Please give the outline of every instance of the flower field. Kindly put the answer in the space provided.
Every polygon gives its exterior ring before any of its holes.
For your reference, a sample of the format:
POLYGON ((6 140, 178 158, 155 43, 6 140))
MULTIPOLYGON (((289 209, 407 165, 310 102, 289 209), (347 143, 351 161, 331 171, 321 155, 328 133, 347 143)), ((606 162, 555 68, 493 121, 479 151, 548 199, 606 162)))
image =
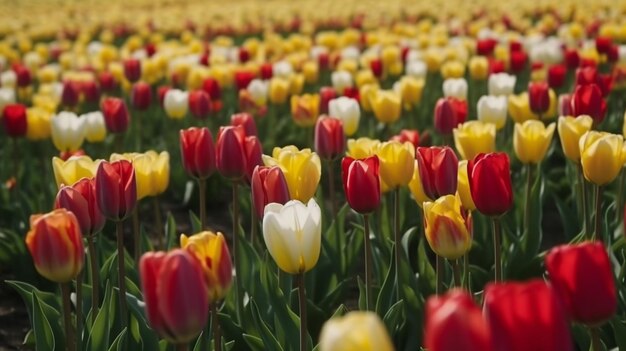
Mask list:
POLYGON ((626 350, 626 170, 626 1, 414 1, 146 1, 42 1, 0 2, 0 180, 0 307, 0 350, 293 351, 427 351, 626 350))

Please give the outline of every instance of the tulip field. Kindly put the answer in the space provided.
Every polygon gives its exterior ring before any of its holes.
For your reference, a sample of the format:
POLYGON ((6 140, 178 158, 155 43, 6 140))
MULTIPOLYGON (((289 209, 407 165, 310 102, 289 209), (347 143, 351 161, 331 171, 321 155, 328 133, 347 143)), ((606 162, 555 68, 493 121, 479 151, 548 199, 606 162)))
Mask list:
POLYGON ((474 1, 236 0, 219 2, 195 0, 73 1, 0 1, 0 266, 0 350, 75 351, 523 351, 626 350, 626 2, 620 0, 474 1))

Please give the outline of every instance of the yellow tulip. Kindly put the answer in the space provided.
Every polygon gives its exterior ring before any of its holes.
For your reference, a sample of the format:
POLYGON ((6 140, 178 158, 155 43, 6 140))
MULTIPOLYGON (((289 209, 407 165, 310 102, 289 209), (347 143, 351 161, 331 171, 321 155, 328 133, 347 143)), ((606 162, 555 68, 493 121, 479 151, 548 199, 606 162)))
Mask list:
POLYGON ((466 160, 459 161, 457 183, 457 193, 460 200, 463 208, 470 211, 477 209, 472 198, 469 184, 467 167, 468 161, 466 160))
POLYGON ((423 58, 428 68, 428 72, 435 72, 439 71, 443 62, 445 58, 444 54, 442 49, 437 48, 430 48, 424 52, 423 58))
POLYGON ((396 141, 388 141, 381 144, 375 154, 379 157, 380 163, 380 175, 381 179, 389 189, 395 189, 409 184, 414 174, 415 148, 410 142, 401 143, 396 141))
POLYGON ((513 142, 515 152, 519 160, 524 164, 537 164, 543 160, 551 143, 555 128, 555 123, 551 123, 546 127, 543 122, 535 120, 529 120, 523 123, 516 123, 514 130, 514 138, 513 142))
POLYGON ((155 196, 164 192, 167 188, 169 184, 170 163, 169 162, 169 153, 165 150, 159 154, 152 150, 142 153, 112 154, 110 159, 113 161, 121 160, 123 159, 132 162, 135 172, 137 187, 137 199, 139 200, 149 196, 155 196))
POLYGON ((461 204, 455 195, 446 195, 433 202, 427 202, 423 204, 425 228, 425 232, 426 238, 430 246, 437 255, 450 259, 456 259, 462 256, 470 249, 472 240, 464 219, 460 212, 461 204))
POLYGON ((328 320, 324 325, 321 332, 319 348, 321 351, 393 351, 394 348, 386 328, 376 313, 372 312, 358 311, 353 311, 342 317, 338 317, 328 320))
POLYGON ((219 232, 216 234, 209 231, 204 231, 188 237, 184 234, 181 235, 180 242, 180 246, 197 257, 201 265, 206 276, 209 293, 209 297, 211 301, 217 301, 223 299, 231 285, 232 279, 232 263, 230 253, 224 236, 219 232))
POLYGON ((377 83, 373 84, 367 84, 359 88, 360 102, 362 109, 369 112, 372 111, 372 101, 378 90, 380 89, 377 83))
POLYGON ((289 94, 289 81, 281 78, 271 78, 269 85, 269 100, 274 104, 282 104, 286 102, 289 94))
POLYGON ((463 159, 470 160, 480 153, 494 152, 495 148, 496 128, 494 124, 481 122, 482 121, 470 121, 464 123, 453 129, 455 147, 463 159))
POLYGON ((302 68, 302 72, 305 78, 305 82, 309 84, 313 84, 317 82, 319 77, 319 68, 317 63, 313 61, 308 61, 303 64, 302 68))
POLYGON ((579 144, 583 173, 586 179, 592 183, 599 186, 605 185, 613 181, 618 175, 622 168, 622 161, 621 156, 623 144, 623 136, 603 132, 589 131, 580 138, 579 144))
POLYGON ((535 120, 539 117, 533 113, 530 108, 528 93, 524 92, 516 95, 515 94, 509 95, 508 100, 508 112, 511 117, 515 123, 522 123, 528 120, 535 120))
POLYGON ((489 64, 487 58, 483 56, 475 56, 470 59, 469 64, 469 69, 471 78, 475 80, 484 80, 488 78, 489 70, 489 64))
POLYGON ((279 166, 283 172, 287 182, 291 199, 306 202, 313 197, 317 189, 321 176, 321 162, 319 156, 314 152, 307 148, 300 150, 296 147, 292 145, 281 148, 275 147, 271 157, 263 154, 263 161, 266 166, 279 166))
POLYGON ((51 128, 50 121, 52 114, 48 111, 42 108, 36 107, 32 107, 27 109, 27 129, 26 138, 33 141, 40 140, 48 139, 51 134, 51 128))
POLYGON ((590 130, 593 124, 593 119, 587 115, 582 115, 577 117, 565 116, 559 117, 557 126, 560 140, 565 156, 569 159, 578 163, 581 157, 581 151, 579 147, 579 143, 581 136, 590 130))
POLYGON ((370 102, 376 118, 383 123, 392 123, 396 121, 400 118, 401 108, 401 99, 399 95, 393 91, 383 90, 379 90, 374 95, 370 102))
POLYGON ((378 149, 381 143, 379 140, 363 137, 356 139, 348 139, 347 144, 347 150, 346 154, 351 157, 355 159, 360 159, 369 157, 374 155, 378 149))
POLYGON ((57 157, 53 158, 52 162, 55 179, 58 187, 62 185, 72 185, 82 178, 91 178, 95 176, 98 166, 102 160, 93 160, 88 156, 74 156, 65 161, 57 157))
POLYGON ((291 96, 291 112, 292 118, 296 125, 303 127, 310 127, 314 126, 319 116, 320 95, 316 94, 306 94, 299 96, 295 95, 291 96))
POLYGON ((370 84, 377 84, 377 80, 376 78, 370 69, 365 69, 358 71, 355 77, 355 81, 356 85, 359 89, 364 86, 370 84))
POLYGON ((389 67, 397 62, 401 60, 401 54, 400 49, 399 47, 394 45, 395 46, 387 46, 382 49, 381 54, 381 60, 383 64, 383 67, 389 67))
POLYGON ((399 84, 397 92, 400 94, 401 100, 404 106, 405 110, 411 110, 413 106, 419 104, 421 100, 424 87, 425 83, 424 79, 418 79, 414 77, 410 76, 405 76, 400 79, 398 83, 399 84))
POLYGON ((455 78, 460 78, 464 77, 465 73, 465 66, 461 62, 457 61, 450 61, 445 63, 441 67, 441 74, 444 79, 455 78))
POLYGON ((417 160, 414 163, 414 172, 411 180, 408 186, 411 193, 417 204, 421 207, 424 205, 422 204, 426 202, 433 201, 424 193, 422 182, 420 176, 419 168, 417 160))
POLYGON ((298 95, 302 93, 304 85, 305 79, 304 75, 302 74, 294 74, 290 76, 289 81, 289 93, 292 95, 298 95))

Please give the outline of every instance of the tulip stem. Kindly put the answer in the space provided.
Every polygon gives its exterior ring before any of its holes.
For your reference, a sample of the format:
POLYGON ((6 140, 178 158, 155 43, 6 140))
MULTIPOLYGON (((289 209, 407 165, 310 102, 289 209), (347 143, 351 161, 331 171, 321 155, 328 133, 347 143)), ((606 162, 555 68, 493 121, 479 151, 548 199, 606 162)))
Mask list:
POLYGON ((495 274, 495 282, 500 282, 503 280, 502 273, 501 250, 501 225, 498 217, 492 217, 493 231, 494 256, 495 274))
POLYGON ((188 344, 186 343, 179 343, 181 344, 176 344, 176 351, 188 351, 188 344))
POLYGON ((582 165, 579 161, 578 166, 579 189, 581 193, 581 202, 583 221, 584 234, 587 239, 591 239, 591 235, 592 235, 591 231, 589 227, 590 221, 588 217, 587 204, 587 195, 586 184, 582 168, 582 165))
POLYGON ((214 347, 214 351, 221 351, 221 339, 219 323, 218 308, 217 302, 213 302, 212 304, 211 302, 211 317, 212 319, 211 324, 213 331, 214 347))
POLYGON ((594 233, 592 239, 593 240, 601 239, 601 234, 602 236, 601 230, 602 230, 601 226, 602 216, 602 189, 600 185, 596 185, 595 194, 596 198, 595 199, 595 222, 594 233))
POLYGON ((199 198, 200 204, 199 202, 200 213, 201 231, 205 229, 206 227, 206 179, 203 178, 198 180, 199 186, 199 198))
POLYGON ((372 306, 371 301, 372 294, 371 293, 371 287, 372 283, 371 278, 372 268, 371 249, 370 236, 369 215, 365 214, 363 215, 364 223, 364 239, 365 261, 365 284, 366 306, 366 310, 369 311, 372 306))
POLYGON ((525 196, 524 221, 524 225, 523 230, 526 230, 528 234, 526 235, 531 235, 529 225, 530 227, 530 219, 529 217, 531 201, 530 201, 532 185, 532 167, 530 163, 526 165, 526 183, 525 196))
POLYGON ((600 337, 599 333, 599 329, 596 327, 591 327, 590 330, 592 351, 600 351, 602 350, 600 337))
POLYGON ((444 260, 441 256, 436 254, 436 294, 438 295, 443 293, 444 287, 443 281, 444 279, 444 260))
POLYGON ((304 272, 297 275, 298 285, 299 302, 300 322, 300 351, 305 351, 307 344, 306 336, 308 332, 307 331, 307 323, 306 300, 305 283, 304 276, 304 272))
POLYGON ((95 234, 87 236, 89 258, 90 260, 91 275, 92 291, 92 300, 91 302, 92 306, 91 310, 92 316, 92 324, 95 323, 96 318, 98 313, 99 305, 99 289, 100 285, 99 276, 99 266, 97 262, 97 253, 95 247, 95 234))
POLYGON ((124 141, 123 134, 121 133, 116 133, 114 139, 114 144, 115 152, 122 153, 123 153, 123 149, 124 147, 123 143, 124 141))
POLYGON ((118 258, 118 277, 119 293, 120 313, 122 329, 127 326, 127 315, 126 296, 125 273, 125 262, 123 230, 123 222, 119 219, 116 223, 117 240, 118 258))
POLYGON ((458 287, 462 287, 461 276, 461 267, 458 259, 457 259, 450 260, 451 264, 452 264, 454 277, 455 286, 458 287))
POLYGON ((75 307, 76 313, 76 337, 77 349, 80 350, 82 349, 82 333, 83 325, 82 327, 83 321, 82 323, 83 313, 82 309, 83 303, 83 286, 84 272, 82 269, 76 277, 76 309, 75 307))
MULTIPOLYGON (((331 160, 327 162, 328 177, 329 187, 329 195, 331 202, 331 210, 332 208, 331 218, 336 217, 338 213, 335 191, 334 167, 334 162, 331 160)), ((337 231, 336 235, 339 235, 339 232, 337 231)))
POLYGON ((251 228, 250 233, 251 231, 251 236, 250 241, 254 248, 257 248, 257 240, 256 240, 258 228, 258 221, 255 208, 252 208, 251 213, 251 228))
POLYGON ((138 263, 141 252, 140 245, 141 247, 140 238, 140 224, 138 210, 138 206, 133 210, 132 215, 133 234, 134 248, 134 260, 137 264, 138 263))
POLYGON ((237 182, 233 182, 233 250, 233 261, 235 264, 235 276, 236 306, 236 310, 238 319, 241 324, 242 321, 242 306, 241 277, 238 268, 237 252, 238 250, 239 222, 239 205, 238 184, 237 182))
POLYGON ((401 248, 400 225, 399 206, 400 200, 400 189, 399 187, 394 190, 394 226, 395 248, 396 288, 396 297, 399 302, 400 299, 400 262, 401 248))
POLYGON ((470 273, 469 270, 469 252, 467 252, 463 257, 463 277, 464 285, 467 291, 471 293, 469 278, 470 273))
POLYGON ((66 342, 66 351, 76 351, 76 341, 73 332, 71 317, 71 301, 70 297, 71 291, 70 283, 61 283, 60 286, 62 295, 63 313, 64 323, 66 342))
POLYGON ((163 238, 164 240, 163 229, 163 222, 161 214, 159 201, 158 196, 154 196, 156 197, 153 197, 153 204, 154 214, 156 222, 156 230, 157 240, 158 249, 163 250, 165 249, 164 243, 163 238))
MULTIPOLYGON (((619 213, 623 210, 624 183, 626 176, 626 170, 625 172, 623 167, 618 178, 618 191, 616 208, 616 212, 619 213)), ((618 221, 618 223, 621 216, 615 216, 618 221)))

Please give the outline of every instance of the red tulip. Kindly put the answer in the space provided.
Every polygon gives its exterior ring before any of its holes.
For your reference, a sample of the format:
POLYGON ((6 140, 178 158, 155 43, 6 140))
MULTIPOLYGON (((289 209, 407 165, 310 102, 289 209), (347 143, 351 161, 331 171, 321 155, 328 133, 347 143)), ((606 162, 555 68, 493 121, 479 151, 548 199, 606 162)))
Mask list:
POLYGON ((156 45, 153 43, 149 43, 144 46, 145 53, 146 52, 147 57, 152 57, 156 52, 156 45))
POLYGON ((558 99, 558 112, 559 116, 570 116, 572 115, 571 108, 571 95, 567 94, 561 94, 558 99))
POLYGON ((202 128, 192 127, 185 130, 180 130, 180 142, 181 156, 184 168, 187 173, 193 177, 201 179, 206 179, 215 171, 215 150, 212 136, 210 130, 205 127, 202 128))
POLYGON ((157 96, 159 100, 159 103, 162 109, 164 106, 164 102, 165 96, 172 88, 173 87, 169 86, 165 85, 167 86, 160 86, 157 90, 157 96))
POLYGON ((111 72, 105 71, 100 73, 98 77, 99 83, 100 86, 102 90, 108 92, 113 91, 116 87, 117 83, 114 77, 111 72))
POLYGON ((442 296, 431 296, 426 303, 426 317, 424 337, 425 341, 425 347, 430 351, 456 351, 460 350, 471 351, 493 351, 491 332, 479 308, 468 293, 459 289, 455 289, 442 296))
POLYGON ((18 64, 13 67, 13 71, 14 71, 16 75, 16 79, 18 87, 26 87, 30 85, 32 80, 31 73, 29 69, 25 66, 18 64))
POLYGON ((212 101, 219 100, 221 99, 221 88, 217 80, 216 80, 212 78, 208 78, 203 81, 203 85, 202 89, 209 94, 210 97, 212 101))
POLYGON ((556 65, 552 65, 548 70, 548 83, 551 88, 556 89, 560 88, 564 85, 567 71, 566 65, 558 64, 556 65))
POLYGON ((346 199, 351 208, 357 212, 363 214, 367 214, 376 210, 380 204, 380 186, 379 163, 379 158, 375 155, 364 159, 356 160, 350 157, 344 157, 342 160, 342 176, 344 191, 346 195, 346 199))
POLYGON ((509 51, 512 52, 518 52, 523 50, 523 47, 521 42, 517 41, 510 41, 509 44, 509 51))
POLYGON ((580 63, 580 57, 577 50, 575 49, 565 49, 564 55, 565 57, 565 61, 566 65, 569 70, 573 70, 579 67, 580 63))
POLYGON ((239 90, 246 89, 250 83, 255 77, 255 73, 245 70, 243 71, 239 71, 235 72, 235 76, 234 77, 235 81, 235 85, 238 91, 239 90))
POLYGON ((248 61, 250 58, 250 54, 248 50, 246 48, 242 47, 240 48, 239 49, 238 55, 239 61, 240 63, 244 63, 248 61))
POLYGON ((323 52, 318 55, 318 65, 320 70, 324 70, 329 68, 330 64, 330 59, 328 53, 324 52, 323 52))
POLYGON ((67 107, 72 108, 78 104, 80 95, 79 87, 78 83, 70 80, 63 81, 63 88, 61 98, 62 105, 67 107))
POLYGON ((202 90, 194 90, 189 93, 188 102, 190 111, 192 112, 193 116, 199 119, 204 119, 208 116, 211 111, 211 102, 209 94, 202 90))
POLYGON ((84 81, 80 86, 81 91, 84 97, 86 102, 93 103, 98 102, 100 97, 100 89, 97 84, 93 81, 84 81))
POLYGON ((135 171, 131 162, 124 160, 112 162, 102 161, 98 168, 95 179, 96 195, 99 207, 104 216, 109 219, 115 221, 123 220, 131 214, 135 207, 137 199, 135 171))
POLYGON ((581 85, 594 84, 598 84, 599 78, 598 71, 596 67, 584 67, 576 70, 576 80, 575 82, 576 86, 581 85))
POLYGON ((321 158, 327 160, 333 160, 337 157, 345 152, 346 141, 341 120, 335 118, 323 116, 317 120, 315 128, 314 144, 315 150, 320 157, 321 158))
POLYGON ((243 126, 246 136, 253 136, 257 135, 257 129, 256 124, 254 118, 251 114, 247 113, 239 113, 231 115, 231 126, 243 126))
POLYGON ((343 96, 347 97, 360 101, 359 89, 356 87, 345 87, 343 92, 343 96))
POLYGON ((613 78, 612 74, 608 73, 609 74, 599 74, 598 77, 598 83, 597 83, 600 88, 602 92, 602 96, 606 98, 609 94, 612 88, 613 82, 613 78))
POLYGON ((96 194, 95 179, 83 178, 71 186, 63 186, 56 195, 55 208, 64 208, 74 213, 78 220, 81 230, 84 235, 92 235, 100 231, 104 225, 105 221, 104 217, 98 205, 96 194))
POLYGON ((63 161, 67 161, 70 158, 74 156, 82 156, 87 154, 81 149, 79 149, 75 151, 61 151, 59 154, 59 159, 60 157, 63 161))
POLYGON ((383 74, 383 64, 380 58, 377 58, 370 61, 370 68, 374 76, 378 78, 381 78, 383 74))
POLYGON ((141 77, 141 62, 137 59, 126 59, 123 63, 125 78, 132 83, 137 82, 141 77))
POLYGON ((277 203, 284 204, 290 200, 290 196, 286 179, 280 167, 276 166, 271 167, 259 166, 254 168, 254 169, 251 179, 252 202, 258 219, 263 218, 265 206, 270 203, 277 203))
POLYGON ((270 63, 265 63, 260 66, 260 75, 263 80, 268 80, 272 78, 273 74, 273 65, 270 63))
POLYGON ((505 71, 505 65, 504 61, 495 59, 489 59, 489 72, 490 74, 494 74, 501 73, 505 71))
POLYGON ((21 104, 9 104, 4 107, 2 121, 5 130, 7 134, 11 137, 20 137, 25 135, 27 131, 26 107, 21 104))
POLYGON ((478 55, 486 56, 490 56, 493 52, 497 43, 498 42, 494 39, 489 38, 487 39, 482 39, 477 41, 477 45, 476 50, 478 55))
POLYGON ((152 94, 150 85, 144 82, 138 82, 133 85, 131 96, 131 100, 134 108, 138 110, 143 111, 147 110, 150 106, 152 98, 152 94))
POLYGON ((445 135, 450 135, 453 129, 457 127, 458 123, 457 110, 451 98, 440 98, 437 102, 435 106, 434 115, 434 126, 438 133, 445 135))
POLYGON ((495 351, 555 351, 559 350, 568 351, 573 349, 570 335, 569 326, 557 295, 550 285, 541 279, 536 279, 523 283, 508 283, 488 284, 485 289, 484 302, 484 313, 492 334, 495 351))
POLYGON ((528 87, 528 91, 529 103, 531 111, 535 113, 540 115, 547 112, 550 106, 550 100, 549 87, 546 82, 531 82, 528 87))
POLYGON ((468 114, 468 109, 467 100, 464 100, 451 97, 448 97, 448 98, 452 104, 455 109, 456 113, 456 121, 457 125, 465 122, 468 114))
POLYGON ((458 166, 458 159, 452 149, 448 146, 440 147, 418 147, 416 151, 416 157, 418 164, 420 178, 424 192, 429 199, 436 199, 442 196, 455 194, 457 190, 458 166))
POLYGON ((599 53, 603 54, 607 54, 609 51, 611 46, 613 45, 611 37, 599 36, 595 38, 595 43, 596 49, 599 53))
POLYGON ((608 62, 610 63, 614 63, 618 61, 619 59, 619 49, 617 45, 611 45, 609 49, 606 53, 608 62))
POLYGON ((592 326, 597 326, 612 318, 617 308, 617 295, 611 263, 604 245, 600 242, 584 242, 579 244, 569 244, 556 247, 551 250, 546 257, 545 264, 554 288, 572 319, 576 322, 592 326))
POLYGON ((260 140, 257 136, 251 135, 253 136, 246 136, 245 141, 245 149, 246 165, 245 169, 246 181, 250 183, 254 169, 258 166, 263 165, 262 154, 263 156, 263 151, 262 146, 260 140))
POLYGON ((512 73, 518 73, 522 71, 526 66, 527 59, 527 55, 525 52, 521 51, 510 52, 509 65, 510 69, 512 73))
POLYGON ((220 128, 217 139, 216 148, 216 163, 218 171, 225 177, 232 180, 237 180, 243 178, 246 174, 247 167, 246 150, 246 138, 245 131, 242 126, 226 126, 220 128))
POLYGON ((468 179, 471 195, 477 209, 483 214, 489 216, 499 216, 507 212, 511 207, 513 203, 513 196, 510 172, 510 162, 507 153, 488 153, 486 154, 480 154, 468 162, 468 179))
POLYGON ((191 253, 181 249, 176 249, 168 253, 160 252, 150 252, 143 255, 139 263, 139 270, 147 317, 151 327, 164 338, 173 343, 186 343, 197 337, 207 323, 209 307, 208 290, 201 264, 191 253))
POLYGON ((101 104, 101 109, 105 119, 105 123, 108 131, 112 133, 123 133, 128 129, 130 117, 125 103, 122 99, 114 97, 108 97, 103 100, 101 104))
POLYGON ((573 116, 588 115, 592 117, 596 125, 602 122, 605 116, 607 105, 605 100, 603 99, 601 89, 595 84, 589 84, 577 86, 571 97, 571 111, 573 116))
POLYGON ((420 136, 419 131, 415 130, 404 129, 399 132, 401 133, 391 137, 390 140, 394 140, 399 142, 402 143, 409 142, 414 145, 415 149, 416 148, 421 145, 420 144, 420 136))
POLYGON ((319 108, 320 114, 328 114, 329 106, 328 108, 330 100, 334 99, 338 96, 337 95, 333 87, 321 87, 320 90, 320 106, 319 108))

